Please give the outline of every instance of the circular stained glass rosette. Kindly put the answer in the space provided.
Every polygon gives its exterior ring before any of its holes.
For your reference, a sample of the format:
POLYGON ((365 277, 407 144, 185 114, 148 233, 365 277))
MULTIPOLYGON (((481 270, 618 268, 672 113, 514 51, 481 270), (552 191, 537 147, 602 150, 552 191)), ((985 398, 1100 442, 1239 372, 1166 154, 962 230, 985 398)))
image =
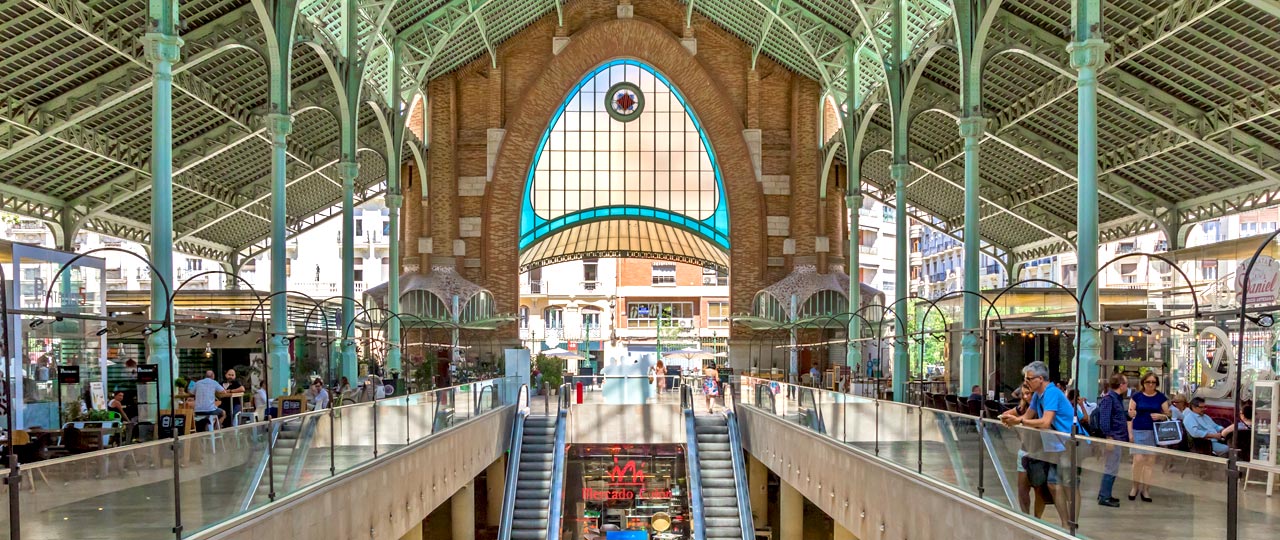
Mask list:
POLYGON ((622 122, 627 122, 637 119, 643 110, 645 103, 643 94, 637 85, 627 82, 621 82, 612 86, 605 95, 605 107, 611 117, 622 122))

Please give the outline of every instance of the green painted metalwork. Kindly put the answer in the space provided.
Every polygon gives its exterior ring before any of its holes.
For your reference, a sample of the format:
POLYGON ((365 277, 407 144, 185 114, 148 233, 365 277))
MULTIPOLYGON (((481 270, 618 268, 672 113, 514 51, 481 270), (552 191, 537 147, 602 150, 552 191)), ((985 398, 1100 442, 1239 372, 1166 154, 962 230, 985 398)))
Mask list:
POLYGON ((387 151, 387 175, 388 181, 386 201, 389 215, 388 256, 390 260, 388 282, 388 307, 392 315, 387 330, 388 349, 386 363, 389 371, 398 372, 402 370, 401 330, 400 312, 400 277, 401 271, 400 248, 400 211, 403 205, 401 160, 404 136, 409 108, 402 98, 400 41, 396 41, 396 45, 387 51, 390 56, 390 78, 388 102, 392 112, 391 141, 387 151))
MULTIPOLYGON (((165 321, 172 318, 172 300, 169 296, 174 286, 172 226, 173 222, 172 161, 173 130, 172 117, 173 65, 178 61, 183 41, 178 35, 178 0, 150 0, 148 12, 150 23, 145 39, 148 60, 152 63, 152 105, 151 126, 152 136, 151 173, 151 257, 155 269, 151 298, 153 320, 165 321), (160 283, 169 283, 167 289, 160 283)), ((171 385, 164 382, 172 380, 177 369, 172 351, 176 344, 172 326, 166 325, 155 329, 148 339, 150 363, 159 366, 158 403, 163 407, 172 410, 177 408, 172 402, 171 385)))
POLYGON ((282 0, 274 4, 273 25, 268 33, 270 39, 267 44, 270 75, 270 112, 266 118, 271 145, 271 187, 270 191, 271 221, 270 267, 271 277, 270 334, 264 338, 268 340, 268 396, 281 396, 291 394, 291 362, 287 340, 288 328, 286 255, 287 203, 287 182, 288 146, 287 139, 293 128, 293 118, 290 113, 294 34, 294 22, 297 16, 296 0, 282 0))
MULTIPOLYGON (((1106 42, 1101 39, 1101 0, 1074 0, 1073 5, 1073 26, 1074 40, 1068 47, 1072 65, 1078 72, 1077 84, 1078 140, 1077 248, 1079 288, 1091 280, 1082 276, 1094 276, 1098 268, 1098 203, 1097 180, 1098 144, 1097 76, 1100 68, 1105 64, 1106 42)), ((1079 374, 1075 384, 1083 396, 1097 396, 1100 372, 1101 344, 1097 331, 1090 328, 1083 328, 1077 337, 1078 357, 1075 373, 1079 374)), ((1085 292, 1078 289, 1084 318, 1091 321, 1098 321, 1098 285, 1085 292)))
MULTIPOLYGON (((861 160, 857 153, 857 128, 859 121, 855 115, 860 105, 857 100, 858 91, 846 92, 842 112, 842 132, 846 157, 846 174, 845 207, 849 222, 847 251, 848 255, 847 272, 850 278, 848 301, 848 313, 857 313, 861 306, 860 247, 860 217, 863 198, 861 186, 861 160)), ((861 322, 859 318, 850 316, 847 327, 848 344, 846 348, 846 365, 852 369, 861 364, 861 342, 857 341, 861 336, 861 322)), ((858 53, 850 41, 845 56, 846 64, 845 69, 846 89, 858 89, 860 74, 858 53)))
MULTIPOLYGON (((893 309, 897 312, 905 312, 908 292, 907 277, 908 273, 907 184, 911 171, 908 140, 909 112, 907 108, 908 98, 905 94, 908 76, 906 62, 909 55, 905 31, 906 9, 905 0, 894 0, 891 17, 893 38, 889 58, 886 63, 886 75, 893 126, 891 175, 895 188, 896 231, 895 246, 895 285, 893 309)), ((892 369, 892 386, 894 400, 906 401, 906 382, 910 379, 908 346, 904 316, 895 317, 895 342, 892 369)))
MULTIPOLYGON (((958 121, 960 134, 964 141, 965 172, 964 191, 964 290, 979 292, 980 252, 980 195, 982 186, 979 174, 979 150, 986 120, 982 115, 982 55, 983 45, 980 35, 984 12, 987 6, 985 0, 956 1, 955 17, 961 81, 960 96, 962 116, 958 121)), ((966 294, 963 299, 963 324, 965 332, 962 338, 959 386, 959 391, 963 392, 982 383, 982 363, 978 330, 980 317, 979 297, 966 294)))

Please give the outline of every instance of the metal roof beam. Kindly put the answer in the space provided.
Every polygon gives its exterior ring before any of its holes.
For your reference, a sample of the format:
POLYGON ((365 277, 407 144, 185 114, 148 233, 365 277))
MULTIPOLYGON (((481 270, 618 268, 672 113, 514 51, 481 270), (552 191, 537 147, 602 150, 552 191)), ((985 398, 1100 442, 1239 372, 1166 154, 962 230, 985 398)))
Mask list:
MULTIPOLYGON (((819 53, 822 42, 821 37, 815 41, 811 41, 809 34, 816 31, 832 35, 841 45, 853 40, 846 33, 810 11, 793 0, 750 0, 756 5, 765 11, 775 24, 780 23, 793 37, 814 64, 821 78, 821 83, 824 88, 832 88, 843 78, 838 76, 838 71, 843 68, 843 63, 840 59, 845 47, 834 47, 833 52, 819 53), (797 17, 808 20, 811 25, 806 28, 801 28, 797 17), (828 57, 820 56, 825 53, 828 57)), ((761 45, 763 45, 765 36, 762 36, 761 45)))
MULTIPOLYGON (((291 227, 291 231, 287 238, 291 239, 312 230, 342 214, 340 200, 337 203, 328 207, 305 218, 300 219, 291 227)), ((361 192, 356 194, 354 206, 360 206, 386 193, 386 181, 364 187, 361 192)), ((264 235, 249 243, 241 251, 243 260, 253 258, 269 249, 269 235, 264 235)))
MULTIPOLYGON (((213 218, 199 225, 195 226, 192 230, 182 233, 176 237, 175 241, 193 238, 199 233, 215 225, 240 212, 244 212, 250 206, 261 204, 271 196, 269 191, 246 203, 238 206, 230 212, 213 218)), ((337 164, 340 160, 334 159, 317 168, 297 176, 286 183, 286 188, 314 175, 320 175, 323 170, 337 164)))
MULTIPOLYGON (((1073 229, 1073 225, 1060 218, 1042 210, 1038 215, 1027 217, 1004 206, 985 196, 980 194, 978 199, 997 211, 1006 213, 1018 220, 1022 221, 1028 225, 1047 234, 1061 239, 1065 241, 1071 241, 1066 235, 1070 232, 1058 232, 1038 223, 1037 220, 1042 219, 1063 228, 1064 231, 1069 231, 1073 229)), ((918 168, 926 174, 937 178, 959 190, 964 191, 963 184, 931 169, 916 161, 911 161, 912 165, 918 168)))
MULTIPOLYGON (((87 230, 96 232, 146 245, 150 243, 150 228, 147 224, 114 215, 98 217, 88 221, 83 227, 87 230)), ((218 243, 201 239, 191 239, 181 242, 175 241, 175 249, 181 252, 214 260, 227 260, 230 254, 234 252, 234 248, 218 243)))
POLYGON ((402 64, 406 70, 415 74, 412 80, 424 82, 434 64, 450 41, 472 20, 479 20, 485 8, 498 0, 450 0, 447 4, 425 14, 422 18, 403 29, 398 29, 397 34, 405 45, 404 53, 406 58, 402 64), (421 42, 415 43, 415 38, 421 38, 421 42))
MULTIPOLYGON (((907 212, 909 218, 929 228, 960 242, 963 242, 960 229, 948 227, 946 220, 937 214, 917 205, 908 203, 907 212), (939 226, 938 221, 943 223, 939 226)), ((876 185, 863 183, 870 189, 864 189, 863 194, 885 205, 894 206, 893 198, 876 185)), ((993 258, 1001 258, 993 248, 1006 252, 1010 250, 1000 245, 982 238, 981 242, 986 245, 979 249, 985 254, 993 258)))
POLYGON ((1280 19, 1280 1, 1274 0, 1243 0, 1243 2, 1260 10, 1275 18, 1280 19))

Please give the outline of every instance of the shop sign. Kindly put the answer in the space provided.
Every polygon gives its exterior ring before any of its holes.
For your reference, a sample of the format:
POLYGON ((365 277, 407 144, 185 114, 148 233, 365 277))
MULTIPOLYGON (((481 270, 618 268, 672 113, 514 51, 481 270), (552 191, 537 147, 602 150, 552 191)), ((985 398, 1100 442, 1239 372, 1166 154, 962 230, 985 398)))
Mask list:
POLYGON ((1244 291, 1245 271, 1251 259, 1242 259, 1238 264, 1234 286, 1236 293, 1236 301, 1247 305, 1270 304, 1275 304, 1280 293, 1280 262, 1268 256, 1262 255, 1257 257, 1253 267, 1249 273, 1249 279, 1248 292, 1244 291))
POLYGON ((76 365, 58 365, 58 380, 60 384, 80 384, 80 366, 76 365))
POLYGON ((611 486, 624 485, 638 485, 643 484, 645 474, 642 468, 637 464, 635 460, 630 460, 620 465, 615 456, 613 466, 608 473, 606 477, 606 483, 611 486))
POLYGON ((582 490, 582 500, 597 502, 609 500, 663 499, 670 499, 672 495, 671 490, 666 488, 651 490, 643 487, 635 488, 615 488, 597 489, 585 486, 582 490))
POLYGON ((154 383, 158 381, 159 374, 158 369, 158 364, 138 364, 137 375, 137 383, 154 383))

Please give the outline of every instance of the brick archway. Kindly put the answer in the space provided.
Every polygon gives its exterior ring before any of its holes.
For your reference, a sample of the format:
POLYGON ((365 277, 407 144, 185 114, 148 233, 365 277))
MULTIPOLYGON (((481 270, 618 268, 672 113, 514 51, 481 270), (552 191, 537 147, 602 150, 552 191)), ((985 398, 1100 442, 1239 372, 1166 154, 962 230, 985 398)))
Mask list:
POLYGON ((717 158, 726 190, 732 239, 730 252, 731 310, 736 313, 749 311, 753 295, 762 287, 765 262, 765 214, 762 190, 755 177, 739 113, 722 87, 668 30, 649 20, 635 18, 600 21, 572 35, 570 43, 546 65, 517 105, 506 126, 506 135, 498 154, 484 209, 485 237, 484 242, 485 286, 493 292, 500 312, 515 313, 518 303, 517 243, 522 192, 540 137, 557 109, 583 75, 602 63, 619 58, 633 58, 644 62, 665 75, 682 94, 700 120, 717 158))

